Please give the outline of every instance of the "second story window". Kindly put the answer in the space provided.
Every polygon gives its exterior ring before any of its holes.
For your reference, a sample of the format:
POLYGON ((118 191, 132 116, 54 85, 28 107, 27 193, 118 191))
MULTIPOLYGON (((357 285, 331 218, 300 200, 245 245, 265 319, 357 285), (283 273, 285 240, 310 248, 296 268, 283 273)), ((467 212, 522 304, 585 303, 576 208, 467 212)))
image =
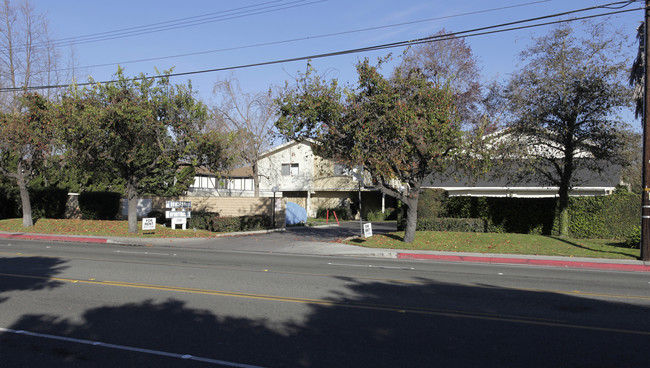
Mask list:
POLYGON ((298 176, 299 172, 299 164, 295 163, 290 163, 292 164, 282 164, 282 168, 281 168, 283 177, 284 176, 298 176))

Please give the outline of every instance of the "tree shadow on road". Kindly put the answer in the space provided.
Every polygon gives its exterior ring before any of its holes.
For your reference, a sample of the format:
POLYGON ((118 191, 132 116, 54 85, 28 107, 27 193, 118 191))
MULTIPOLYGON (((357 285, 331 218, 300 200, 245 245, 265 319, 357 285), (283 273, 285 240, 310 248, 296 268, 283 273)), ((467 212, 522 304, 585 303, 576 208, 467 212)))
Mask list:
POLYGON ((274 367, 466 367, 649 366, 650 360, 646 353, 650 338, 649 306, 582 298, 564 294, 510 289, 485 285, 467 285, 443 283, 421 278, 410 283, 371 281, 345 277, 346 287, 331 291, 324 300, 271 300, 260 298, 225 296, 210 296, 210 310, 192 307, 175 297, 162 301, 147 300, 87 309, 79 321, 60 318, 55 315, 25 314, 11 329, 179 354, 172 356, 65 341, 6 333, 0 336, 0 350, 8 366, 143 367, 177 367, 216 366, 212 363, 193 360, 187 357, 201 357, 248 365, 274 367), (266 318, 249 318, 222 313, 224 298, 235 298, 244 310, 259 302, 273 315, 272 311, 307 305, 307 312, 280 323, 266 318))
MULTIPOLYGON (((62 282, 51 279, 68 267, 65 265, 66 261, 52 257, 47 257, 31 256, 29 257, 12 257, 0 258, 0 293, 14 291, 32 291, 46 289, 51 289, 61 286, 62 282)), ((0 297, 0 302, 7 299, 3 297, 0 297)))

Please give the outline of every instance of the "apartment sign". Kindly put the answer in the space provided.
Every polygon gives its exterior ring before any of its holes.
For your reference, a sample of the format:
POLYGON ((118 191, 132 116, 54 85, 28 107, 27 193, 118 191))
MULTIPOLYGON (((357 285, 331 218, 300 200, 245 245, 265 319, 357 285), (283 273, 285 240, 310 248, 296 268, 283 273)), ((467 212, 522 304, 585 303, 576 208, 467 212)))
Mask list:
POLYGON ((191 201, 166 201, 166 208, 171 209, 165 211, 165 216, 172 219, 177 218, 191 218, 191 201))
POLYGON ((170 208, 174 209, 179 208, 191 208, 191 201, 166 201, 166 205, 165 208, 170 208))

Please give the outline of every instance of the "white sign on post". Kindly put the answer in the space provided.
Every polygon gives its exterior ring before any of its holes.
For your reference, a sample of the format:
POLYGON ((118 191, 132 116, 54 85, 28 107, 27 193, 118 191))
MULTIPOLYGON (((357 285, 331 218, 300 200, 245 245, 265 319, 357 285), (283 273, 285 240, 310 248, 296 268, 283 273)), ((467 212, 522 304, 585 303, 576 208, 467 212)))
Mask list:
POLYGON ((165 214, 166 214, 166 218, 190 218, 191 216, 191 211, 166 211, 165 214))
POLYGON ((371 223, 367 223, 363 225, 364 235, 364 237, 371 237, 372 235, 372 227, 371 223))
POLYGON ((144 231, 155 230, 156 224, 156 218, 143 218, 142 221, 142 230, 144 231))
POLYGON ((166 208, 191 208, 191 201, 166 201, 166 208))
POLYGON ((172 228, 172 229, 176 229, 176 225, 181 225, 182 230, 186 230, 187 218, 183 218, 172 218, 171 222, 172 228))

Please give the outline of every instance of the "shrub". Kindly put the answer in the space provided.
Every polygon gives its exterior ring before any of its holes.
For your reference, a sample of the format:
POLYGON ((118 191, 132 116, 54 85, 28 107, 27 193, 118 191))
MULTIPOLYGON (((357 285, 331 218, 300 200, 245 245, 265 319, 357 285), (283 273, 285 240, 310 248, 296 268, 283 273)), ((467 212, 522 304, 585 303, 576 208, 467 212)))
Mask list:
POLYGON ((570 219, 570 232, 572 236, 579 238, 595 238, 626 239, 629 234, 634 231, 635 226, 640 225, 639 213, 640 195, 621 191, 617 191, 614 195, 591 197, 572 197, 570 200, 569 215, 570 219))
POLYGON ((447 202, 448 217, 461 218, 481 218, 487 222, 487 231, 501 233, 505 232, 531 234, 551 235, 553 231, 556 203, 555 198, 518 198, 496 197, 450 197, 447 202))
POLYGON ((640 248, 641 238, 641 226, 634 226, 629 232, 625 239, 625 245, 630 248, 634 248, 638 249, 640 248))
POLYGON ((68 198, 68 190, 54 187, 47 187, 49 188, 35 189, 30 189, 30 199, 32 207, 32 216, 36 219, 40 218, 59 219, 65 218, 66 205, 68 198))
POLYGON ((156 223, 161 224, 167 223, 166 222, 167 219, 166 219, 165 215, 166 214, 161 211, 157 210, 152 210, 154 211, 150 211, 147 215, 148 218, 155 217, 156 219, 156 223))
POLYGON ((82 192, 79 197, 79 206, 83 219, 94 220, 112 220, 116 218, 119 212, 121 195, 115 192, 82 192))
POLYGON ((212 231, 213 223, 213 218, 219 217, 219 213, 213 212, 193 212, 187 223, 187 227, 190 228, 212 231))
POLYGON ((440 189, 425 189, 420 192, 417 211, 418 215, 418 218, 436 218, 445 217, 447 213, 447 205, 448 195, 447 191, 440 189))
POLYGON ((396 210, 392 208, 386 208, 383 214, 380 210, 374 211, 369 211, 366 216, 367 217, 367 221, 373 222, 374 221, 384 221, 397 218, 396 217, 396 210))
POLYGON ((262 215, 235 217, 220 217, 218 213, 204 212, 206 213, 193 213, 191 218, 188 221, 188 227, 216 232, 228 232, 251 231, 268 229, 272 227, 272 220, 270 216, 262 215))
POLYGON ((339 206, 340 207, 330 208, 322 207, 317 209, 317 213, 316 218, 326 218, 328 210, 330 218, 334 218, 333 212, 336 212, 336 217, 341 221, 347 221, 353 219, 352 212, 349 207, 339 206))
MULTIPOLYGON (((416 231, 442 231, 465 232, 477 232, 481 233, 490 231, 486 220, 478 218, 418 218, 416 226, 416 231)), ((397 221, 397 231, 404 231, 406 226, 406 218, 404 217, 397 221)))

